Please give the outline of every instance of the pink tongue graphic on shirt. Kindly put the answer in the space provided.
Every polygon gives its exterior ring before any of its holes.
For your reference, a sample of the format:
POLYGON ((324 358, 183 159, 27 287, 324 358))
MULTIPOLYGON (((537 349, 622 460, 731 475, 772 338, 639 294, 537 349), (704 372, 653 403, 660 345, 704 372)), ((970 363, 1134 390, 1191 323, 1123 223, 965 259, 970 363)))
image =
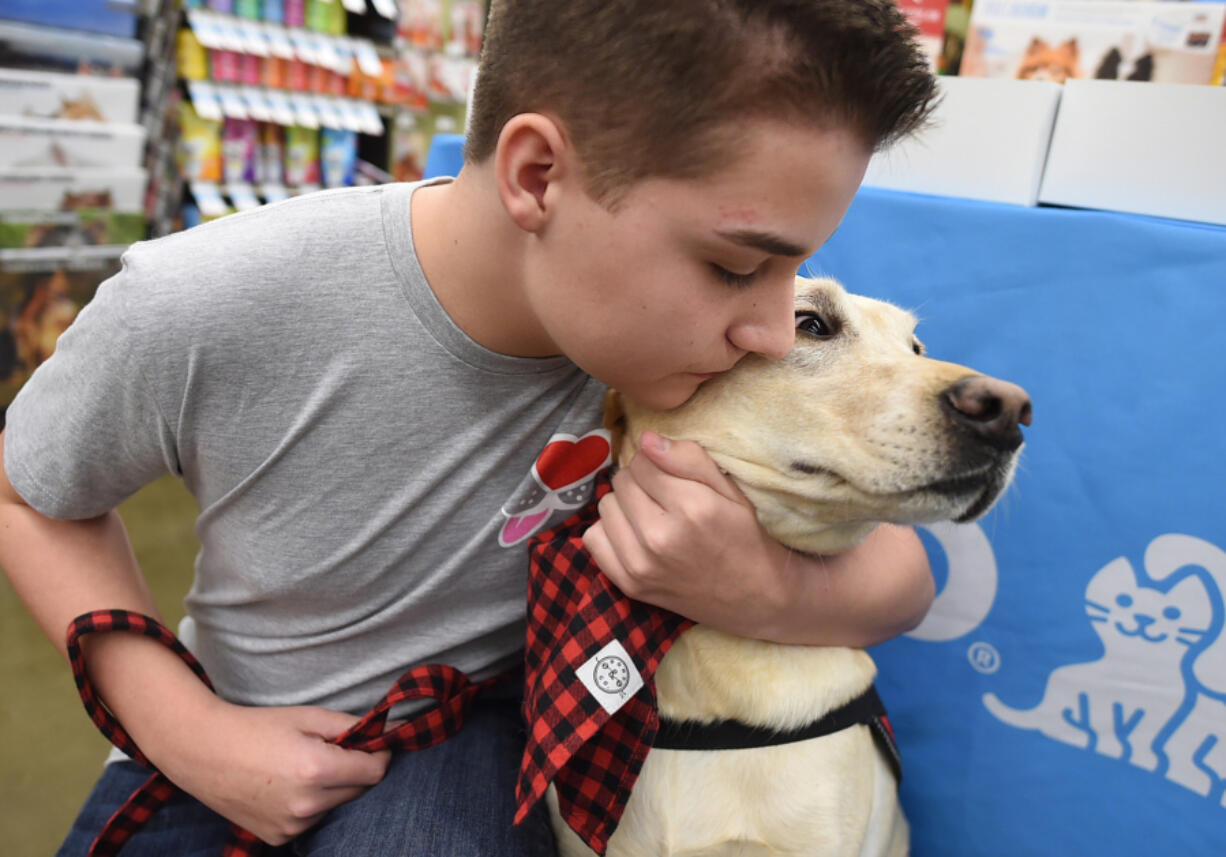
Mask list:
POLYGON ((505 544, 513 544, 533 532, 550 513, 549 508, 530 515, 510 517, 503 527, 502 540, 505 544))
POLYGON ((552 490, 557 490, 574 483, 595 472, 609 456, 609 443, 602 435, 589 435, 576 442, 567 440, 558 440, 548 443, 538 458, 536 468, 541 481, 552 490))

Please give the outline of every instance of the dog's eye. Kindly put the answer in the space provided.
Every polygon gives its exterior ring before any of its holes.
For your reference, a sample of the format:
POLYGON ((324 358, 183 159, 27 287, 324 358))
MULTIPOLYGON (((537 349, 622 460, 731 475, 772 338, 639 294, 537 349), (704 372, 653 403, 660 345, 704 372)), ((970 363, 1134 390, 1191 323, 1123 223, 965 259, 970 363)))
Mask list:
POLYGON ((915 354, 922 357, 925 353, 925 346, 917 339, 913 339, 912 344, 912 349, 915 354))
POLYGON ((810 312, 796 313, 796 330, 807 335, 819 338, 827 338, 833 335, 833 331, 821 316, 810 312))

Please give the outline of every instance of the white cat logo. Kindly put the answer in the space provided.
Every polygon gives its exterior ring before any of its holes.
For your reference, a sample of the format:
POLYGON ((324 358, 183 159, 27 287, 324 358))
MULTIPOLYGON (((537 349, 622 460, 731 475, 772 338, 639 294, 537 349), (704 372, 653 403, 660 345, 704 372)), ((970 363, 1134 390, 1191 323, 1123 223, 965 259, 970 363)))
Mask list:
POLYGON ((1031 709, 1013 708, 991 693, 983 695, 984 705, 999 721, 1156 772, 1204 796, 1214 795, 1226 807, 1226 640, 1220 606, 1226 590, 1226 552, 1204 540, 1181 534, 1166 534, 1151 541, 1144 558, 1146 576, 1140 577, 1125 557, 1115 559, 1092 576, 1086 591, 1086 614, 1106 649, 1099 660, 1060 667, 1050 674, 1041 702, 1031 709))

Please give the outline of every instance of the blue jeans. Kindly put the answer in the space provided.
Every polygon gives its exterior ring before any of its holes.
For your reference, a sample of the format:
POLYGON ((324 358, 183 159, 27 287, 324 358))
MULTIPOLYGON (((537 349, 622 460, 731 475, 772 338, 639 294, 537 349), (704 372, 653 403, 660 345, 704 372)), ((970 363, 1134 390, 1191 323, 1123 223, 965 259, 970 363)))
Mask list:
MULTIPOLYGON (((543 800, 521 826, 513 827, 515 783, 525 741, 517 700, 477 700, 461 732, 430 749, 395 754, 383 781, 355 800, 334 809, 315 827, 286 846, 268 850, 269 857, 486 857, 552 857, 556 850, 543 800)), ((229 823, 191 797, 182 793, 155 815, 121 850, 120 857, 219 857, 229 823)), ((83 857, 104 823, 148 776, 148 770, 130 761, 108 765, 56 857, 83 857)))

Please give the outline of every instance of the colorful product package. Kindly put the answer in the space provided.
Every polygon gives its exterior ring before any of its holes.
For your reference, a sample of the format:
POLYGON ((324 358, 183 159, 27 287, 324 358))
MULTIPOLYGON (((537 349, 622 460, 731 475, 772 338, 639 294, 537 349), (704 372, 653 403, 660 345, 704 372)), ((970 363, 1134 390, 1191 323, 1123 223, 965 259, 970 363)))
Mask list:
POLYGON ((321 135, 321 167, 323 186, 330 188, 354 185, 357 154, 357 135, 355 131, 328 128, 324 128, 321 135))
POLYGON ((259 131, 259 152, 257 164, 258 181, 262 184, 270 184, 279 185, 284 183, 285 161, 284 129, 275 123, 261 123, 259 131))
POLYGON ((918 31, 918 41, 929 61, 931 71, 937 72, 945 34, 947 10, 950 4, 948 0, 897 0, 897 4, 908 20, 918 31))
POLYGON ((258 136, 257 121, 249 119, 238 119, 227 117, 224 125, 222 149, 223 155, 223 175, 225 183, 251 183, 257 181, 257 140, 258 136))
POLYGON ((237 52, 222 50, 211 50, 209 54, 211 69, 211 79, 218 82, 231 83, 239 83, 241 78, 240 56, 237 52))
POLYGON ((306 185, 318 185, 320 181, 319 130, 297 126, 290 126, 285 133, 285 183, 292 187, 300 187, 306 185))
POLYGON ((261 5, 261 0, 234 0, 233 5, 233 12, 237 17, 252 20, 260 20, 262 12, 261 5))
POLYGON ((177 157, 180 174, 188 181, 221 182, 222 178, 221 148, 222 122, 201 118, 189 101, 182 101, 178 109, 180 136, 177 148, 177 157))
POLYGON ((306 0, 284 0, 283 9, 283 23, 289 27, 301 27, 305 25, 305 12, 306 0))
POLYGON ((188 28, 183 28, 178 32, 177 41, 176 59, 179 76, 187 80, 206 80, 209 76, 209 59, 208 52, 199 41, 192 30, 188 28))

